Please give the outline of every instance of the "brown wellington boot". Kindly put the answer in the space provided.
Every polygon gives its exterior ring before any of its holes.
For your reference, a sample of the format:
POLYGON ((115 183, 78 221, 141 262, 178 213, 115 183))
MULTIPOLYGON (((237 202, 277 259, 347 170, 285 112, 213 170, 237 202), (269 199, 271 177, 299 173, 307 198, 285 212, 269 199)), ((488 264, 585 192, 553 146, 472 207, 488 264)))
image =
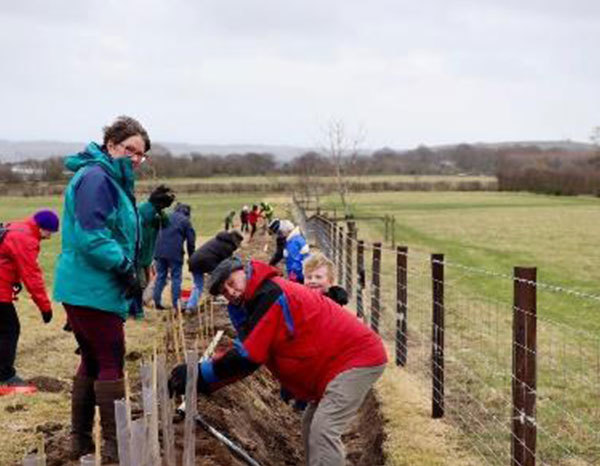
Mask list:
POLYGON ((100 412, 100 419, 104 444, 102 448, 102 462, 118 462, 118 452, 116 436, 116 426, 115 419, 114 400, 124 399, 125 393, 124 379, 110 381, 96 381, 94 384, 96 399, 100 412))
POLYGON ((94 379, 80 376, 76 376, 73 380, 71 410, 71 459, 78 459, 83 455, 94 452, 94 444, 92 440, 92 431, 94 418, 95 404, 94 379))

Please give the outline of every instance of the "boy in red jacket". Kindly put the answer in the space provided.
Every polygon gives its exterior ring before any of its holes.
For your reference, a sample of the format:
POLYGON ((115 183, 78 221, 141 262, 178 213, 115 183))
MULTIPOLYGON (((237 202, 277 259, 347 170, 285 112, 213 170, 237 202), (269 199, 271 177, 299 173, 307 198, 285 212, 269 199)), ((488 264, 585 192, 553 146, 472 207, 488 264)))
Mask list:
POLYGON ((252 209, 248 215, 248 221, 250 225, 250 238, 251 240, 256 232, 258 220, 261 216, 257 205, 253 205, 252 209))
POLYGON ((17 375, 14 366, 16 352, 20 331, 20 325, 13 302, 17 299, 17 295, 21 288, 22 282, 42 314, 43 322, 47 324, 52 320, 51 304, 46 292, 43 274, 38 263, 38 257, 40 249, 40 241, 48 238, 59 229, 59 220, 57 214, 50 210, 40 210, 31 217, 23 221, 10 223, 3 226, 0 232, 0 386, 0 394, 33 392, 35 388, 30 386, 17 375))
MULTIPOLYGON (((223 294, 229 303, 230 318, 239 335, 234 347, 222 355, 199 363, 198 391, 208 393, 248 375, 264 364, 295 399, 306 400, 310 403, 303 416, 302 429, 308 465, 343 465, 345 456, 341 436, 357 412, 370 388, 383 372, 388 358, 380 337, 355 317, 333 301, 302 285, 283 279, 278 270, 262 262, 251 260, 245 267, 237 256, 221 262, 211 275, 210 292, 214 295, 223 294)), ((185 391, 186 365, 179 365, 172 372, 169 385, 172 392, 181 394, 185 391)))

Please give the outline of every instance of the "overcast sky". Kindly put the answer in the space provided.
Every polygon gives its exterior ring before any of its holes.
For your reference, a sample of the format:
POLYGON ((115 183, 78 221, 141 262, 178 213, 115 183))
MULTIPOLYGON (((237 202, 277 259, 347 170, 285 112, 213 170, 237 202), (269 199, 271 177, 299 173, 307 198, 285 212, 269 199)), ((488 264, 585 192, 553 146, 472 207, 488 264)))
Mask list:
POLYGON ((362 128, 365 146, 407 148, 422 144, 486 141, 564 139, 588 141, 592 128, 600 124, 600 0, 287 0, 19 0, 0 0, 0 139, 44 139, 78 141, 99 139, 101 127, 120 114, 134 115, 148 128, 152 140, 197 143, 252 143, 314 145, 323 141, 323 129, 332 118, 344 120, 350 134, 362 128))

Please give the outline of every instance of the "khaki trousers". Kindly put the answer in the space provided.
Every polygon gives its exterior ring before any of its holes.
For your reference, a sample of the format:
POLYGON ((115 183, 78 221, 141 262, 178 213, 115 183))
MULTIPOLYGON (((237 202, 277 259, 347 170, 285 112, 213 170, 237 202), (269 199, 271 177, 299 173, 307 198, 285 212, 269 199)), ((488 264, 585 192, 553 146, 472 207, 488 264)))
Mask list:
POLYGON ((302 421, 302 433, 305 451, 306 465, 311 466, 345 466, 345 451, 341 437, 356 414, 369 390, 385 369, 385 365, 378 366, 351 369, 336 376, 327 386, 323 398, 318 403, 310 403, 305 411, 302 421))

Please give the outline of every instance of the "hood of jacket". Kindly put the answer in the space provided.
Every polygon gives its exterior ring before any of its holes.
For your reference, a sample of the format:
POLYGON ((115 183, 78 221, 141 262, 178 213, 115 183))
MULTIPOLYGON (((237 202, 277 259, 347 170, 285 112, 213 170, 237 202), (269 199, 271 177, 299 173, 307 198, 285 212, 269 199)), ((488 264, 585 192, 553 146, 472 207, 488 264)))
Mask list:
POLYGON ((127 157, 115 159, 111 157, 108 153, 102 150, 101 146, 94 142, 90 142, 82 152, 66 157, 64 164, 66 168, 74 173, 83 168, 92 165, 99 165, 126 190, 128 194, 132 196, 134 187, 135 178, 132 161, 127 157))
POLYGON ((286 237, 288 241, 297 236, 301 236, 302 234, 301 230, 299 226, 296 226, 286 237))
POLYGON ((182 214, 189 218, 191 215, 191 205, 179 203, 175 206, 174 211, 182 214))
POLYGON ((245 267, 247 280, 246 288, 244 292, 244 301, 250 300, 264 281, 282 275, 279 269, 271 266, 266 263, 255 260, 250 260, 245 267))
POLYGON ((235 246, 235 248, 239 247, 239 245, 241 241, 236 241, 233 234, 230 232, 224 231, 222 231, 217 234, 215 238, 220 241, 224 242, 229 243, 235 246))

